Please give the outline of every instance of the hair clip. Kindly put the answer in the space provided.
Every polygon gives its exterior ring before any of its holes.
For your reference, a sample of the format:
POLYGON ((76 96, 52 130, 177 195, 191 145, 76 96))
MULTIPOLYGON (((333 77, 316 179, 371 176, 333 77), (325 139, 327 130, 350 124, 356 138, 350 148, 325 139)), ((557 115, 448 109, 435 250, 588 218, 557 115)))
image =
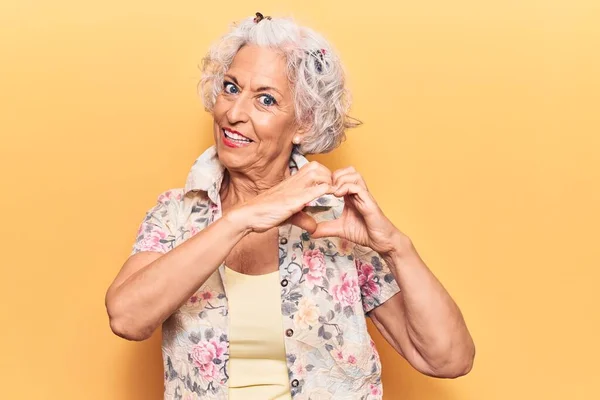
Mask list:
POLYGON ((328 65, 328 64, 325 60, 326 49, 318 49, 318 50, 314 50, 309 52, 310 55, 314 57, 314 62, 315 68, 317 72, 322 73, 323 71, 323 67, 328 65))
POLYGON ((264 19, 271 20, 271 17, 269 16, 262 16, 264 15, 259 12, 256 12, 256 17, 252 20, 256 23, 258 23, 264 19))

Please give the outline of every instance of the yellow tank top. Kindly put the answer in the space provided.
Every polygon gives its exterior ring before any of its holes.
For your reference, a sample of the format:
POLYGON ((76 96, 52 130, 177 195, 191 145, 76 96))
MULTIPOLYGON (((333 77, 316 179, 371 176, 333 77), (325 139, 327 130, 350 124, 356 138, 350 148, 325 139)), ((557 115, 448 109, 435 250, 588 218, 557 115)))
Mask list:
POLYGON ((229 319, 229 363, 228 367, 230 400, 291 400, 288 373, 285 354, 283 325, 282 321, 279 276, 279 271, 260 275, 250 275, 239 273, 225 266, 225 274, 229 319))

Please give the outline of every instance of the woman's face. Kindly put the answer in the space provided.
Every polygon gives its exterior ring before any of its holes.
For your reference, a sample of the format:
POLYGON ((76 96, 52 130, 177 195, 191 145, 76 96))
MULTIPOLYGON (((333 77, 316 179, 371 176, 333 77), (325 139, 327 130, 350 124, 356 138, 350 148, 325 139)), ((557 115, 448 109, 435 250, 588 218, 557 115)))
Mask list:
POLYGON ((225 75, 222 91, 217 97, 213 110, 214 122, 214 137, 220 161, 229 169, 259 173, 266 168, 281 167, 287 164, 293 146, 292 141, 295 135, 303 136, 296 124, 292 92, 286 74, 286 62, 284 56, 269 48, 247 45, 239 50, 225 75))

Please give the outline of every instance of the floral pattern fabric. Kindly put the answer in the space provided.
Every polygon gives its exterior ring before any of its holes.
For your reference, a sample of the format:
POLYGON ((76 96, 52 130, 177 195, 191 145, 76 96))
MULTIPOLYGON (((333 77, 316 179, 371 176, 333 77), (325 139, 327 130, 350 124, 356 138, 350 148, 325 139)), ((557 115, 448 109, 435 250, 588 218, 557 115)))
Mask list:
MULTIPOLYGON (((401 290, 382 257, 373 250, 336 237, 312 239, 307 232, 291 224, 279 226, 279 274, 281 289, 281 312, 291 394, 295 400, 353 399, 372 400, 382 399, 381 364, 377 350, 368 332, 365 315, 401 290)), ((228 320, 225 272, 222 264, 186 302, 163 323, 164 399, 228 399, 228 320)), ((131 254, 143 251, 167 253, 221 217, 221 206, 219 192, 224 170, 213 146, 204 152, 193 165, 184 188, 169 190, 159 195, 156 205, 149 210, 141 224, 131 254)), ((343 200, 330 195, 326 195, 308 204, 305 211, 318 221, 335 219, 342 213, 343 200)), ((292 175, 308 161, 301 154, 293 152, 289 165, 292 175)))

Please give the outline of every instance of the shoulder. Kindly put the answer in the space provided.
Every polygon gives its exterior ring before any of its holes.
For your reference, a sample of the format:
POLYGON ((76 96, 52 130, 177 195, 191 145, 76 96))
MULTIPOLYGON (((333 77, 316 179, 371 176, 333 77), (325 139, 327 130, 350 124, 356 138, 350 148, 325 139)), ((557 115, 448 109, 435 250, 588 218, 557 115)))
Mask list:
POLYGON ((156 202, 154 208, 162 210, 175 211, 180 208, 180 204, 184 201, 184 188, 172 188, 159 193, 156 199, 156 202))
POLYGON ((183 209, 188 205, 210 202, 206 191, 196 190, 187 191, 183 188, 172 188, 159 193, 156 202, 156 206, 175 210, 178 209, 183 209))
POLYGON ((163 204, 167 205, 178 202, 183 200, 184 196, 184 188, 175 188, 171 189, 162 192, 158 195, 157 202, 159 204, 163 204))
POLYGON ((146 214, 138 229, 135 242, 132 250, 131 255, 143 251, 148 251, 165 253, 174 247, 178 214, 183 196, 183 189, 170 189, 160 193, 157 197, 153 206, 145 212, 146 214))
POLYGON ((146 211, 146 216, 144 222, 158 222, 160 221, 164 223, 175 220, 178 211, 181 207, 180 205, 183 199, 183 189, 175 188, 177 189, 172 189, 166 190, 158 194, 153 205, 146 211))
POLYGON ((164 219, 169 221, 171 224, 191 229, 195 231, 202 228, 207 221, 210 214, 216 206, 209 199, 207 192, 200 190, 187 191, 183 188, 176 188, 161 192, 158 196, 154 209, 160 213, 164 219), (193 224, 194 229, 190 228, 193 224))
POLYGON ((164 224, 168 224, 177 220, 177 217, 182 209, 185 201, 184 190, 183 188, 173 188, 175 189, 170 189, 160 192, 155 199, 154 203, 146 212, 145 222, 161 222, 164 224))

